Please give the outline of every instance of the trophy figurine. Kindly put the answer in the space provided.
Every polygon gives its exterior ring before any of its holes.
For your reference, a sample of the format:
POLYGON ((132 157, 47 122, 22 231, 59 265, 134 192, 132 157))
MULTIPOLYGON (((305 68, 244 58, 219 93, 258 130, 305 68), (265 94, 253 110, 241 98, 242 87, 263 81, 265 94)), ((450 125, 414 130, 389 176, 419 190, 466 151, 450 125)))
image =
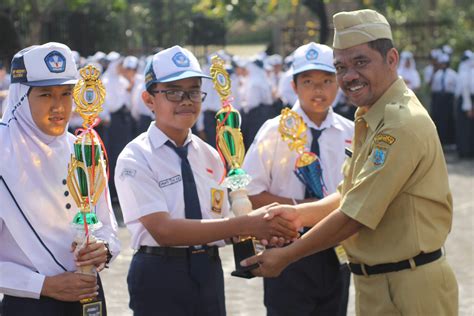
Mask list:
MULTIPOLYGON (((231 83, 223 62, 218 56, 213 56, 210 71, 215 89, 219 95, 222 103, 222 108, 217 112, 216 117, 217 122, 216 131, 216 142, 218 150, 226 160, 229 171, 222 184, 231 190, 229 194, 231 202, 231 210, 237 216, 247 215, 252 209, 252 205, 248 197, 246 187, 250 183, 251 178, 241 167, 245 153, 242 134, 240 130, 241 117, 238 111, 234 109, 231 103, 231 83)), ((263 246, 253 237, 239 237, 239 242, 234 243, 233 248, 236 270, 231 273, 235 277, 252 278, 253 274, 249 271, 259 266, 255 265, 248 267, 241 267, 240 261, 254 255, 259 251, 263 250, 263 246)))
POLYGON ((298 157, 296 161, 294 173, 305 186, 311 196, 320 199, 324 197, 324 183, 322 177, 322 172, 319 157, 317 157, 315 153, 305 151, 306 139, 307 141, 306 132, 307 128, 302 118, 295 112, 290 109, 286 108, 282 110, 279 125, 279 132, 283 140, 288 142, 289 149, 298 152, 298 157))
MULTIPOLYGON (((74 152, 68 165, 67 186, 79 210, 74 217, 71 224, 76 233, 75 240, 78 249, 96 241, 93 233, 102 226, 95 213, 95 207, 106 186, 107 178, 107 166, 102 143, 93 127, 99 123, 98 115, 101 111, 105 96, 105 90, 99 78, 100 72, 94 67, 90 65, 80 69, 81 78, 73 89, 73 96, 76 106, 75 110, 84 120, 82 128, 78 130, 79 134, 74 144, 74 152)), ((82 299, 82 315, 102 315, 102 302, 97 298, 82 299)), ((77 273, 96 275, 96 268, 92 265, 79 267, 77 273)))

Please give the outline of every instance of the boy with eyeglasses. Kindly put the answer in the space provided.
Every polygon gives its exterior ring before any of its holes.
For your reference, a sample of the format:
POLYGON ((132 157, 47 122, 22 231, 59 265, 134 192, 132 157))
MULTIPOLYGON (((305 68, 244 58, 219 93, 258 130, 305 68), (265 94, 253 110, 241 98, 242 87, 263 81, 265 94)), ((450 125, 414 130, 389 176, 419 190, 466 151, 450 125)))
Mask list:
MULTIPOLYGON (((332 111, 332 105, 338 90, 333 62, 333 50, 327 46, 312 42, 295 49, 292 70, 293 79, 292 86, 298 98, 292 109, 302 118, 307 127, 307 140, 306 149, 316 154, 320 160, 325 193, 330 194, 336 191, 337 185, 343 178, 341 167, 345 159, 345 147, 350 145, 353 133, 353 123, 332 111)), ((330 248, 322 252, 309 256, 291 265, 277 278, 265 278, 264 283, 264 302, 269 316, 282 315, 346 315, 350 274, 346 266, 339 263, 334 248, 330 248)), ((288 143, 282 139, 279 130, 281 115, 266 122, 259 131, 245 158, 243 167, 254 179, 247 188, 254 208, 277 202, 283 204, 292 204, 308 202, 323 198, 310 193, 294 173, 294 166, 299 154, 288 147, 288 143)))
POLYGON ((141 94, 145 104, 155 113, 156 119, 145 132, 129 143, 120 155, 117 163, 115 180, 125 223, 132 234, 132 247, 137 251, 133 257, 128 276, 128 284, 130 296, 130 306, 135 315, 154 315, 158 313, 165 315, 225 315, 225 306, 223 276, 218 247, 226 245, 224 239, 239 235, 251 235, 261 239, 269 239, 273 236, 281 236, 287 239, 295 237, 297 227, 291 222, 278 217, 271 221, 265 218, 265 208, 246 216, 228 218, 229 212, 226 189, 219 184, 225 169, 216 150, 191 133, 191 128, 197 120, 206 93, 201 90, 201 80, 209 80, 208 76, 204 75, 196 58, 191 52, 178 46, 174 46, 155 54, 145 70, 146 91, 141 94))

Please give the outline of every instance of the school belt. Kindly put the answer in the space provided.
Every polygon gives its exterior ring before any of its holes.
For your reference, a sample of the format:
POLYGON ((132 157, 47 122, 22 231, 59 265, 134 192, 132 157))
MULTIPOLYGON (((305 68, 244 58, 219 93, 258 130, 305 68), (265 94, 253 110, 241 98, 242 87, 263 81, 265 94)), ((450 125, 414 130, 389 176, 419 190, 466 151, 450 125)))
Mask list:
POLYGON ((379 265, 370 266, 362 264, 349 263, 349 267, 352 273, 359 275, 371 275, 385 273, 394 272, 407 269, 414 268, 434 261, 441 257, 442 253, 441 249, 436 250, 436 251, 428 253, 421 253, 411 259, 406 260, 394 263, 378 264, 379 265), (413 259, 413 268, 410 263, 413 259))
POLYGON ((149 254, 158 256, 181 257, 187 257, 191 255, 203 253, 207 253, 211 257, 219 257, 219 251, 217 246, 196 246, 179 248, 177 247, 163 247, 155 246, 157 247, 149 246, 141 246, 138 251, 140 253, 149 254))

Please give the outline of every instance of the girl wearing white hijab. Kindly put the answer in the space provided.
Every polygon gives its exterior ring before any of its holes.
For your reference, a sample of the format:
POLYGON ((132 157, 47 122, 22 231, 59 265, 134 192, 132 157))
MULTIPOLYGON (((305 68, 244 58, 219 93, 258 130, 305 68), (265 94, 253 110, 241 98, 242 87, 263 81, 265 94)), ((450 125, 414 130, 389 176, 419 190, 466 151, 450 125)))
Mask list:
MULTIPOLYGON (((59 43, 48 43, 43 45, 26 48, 15 55, 12 61, 11 79, 6 112, 0 125, 0 147, 3 153, 0 168, 0 291, 4 295, 2 316, 21 315, 80 315, 81 304, 77 301, 87 297, 103 296, 100 279, 93 276, 75 273, 77 266, 94 264, 99 272, 109 260, 119 252, 119 243, 116 234, 116 221, 107 203, 108 195, 104 194, 97 205, 96 213, 104 227, 94 233, 98 241, 75 252, 74 233, 71 222, 77 210, 66 185, 67 167, 73 148, 74 136, 66 132, 72 108, 72 90, 76 80, 77 72, 71 51, 67 46, 59 43)), ((101 313, 106 316, 104 299, 101 313)))
POLYGON ((403 51, 400 56, 400 61, 398 71, 398 75, 402 77, 407 85, 411 90, 415 92, 419 89, 421 85, 421 81, 420 76, 416 68, 415 60, 412 53, 408 51, 403 51))

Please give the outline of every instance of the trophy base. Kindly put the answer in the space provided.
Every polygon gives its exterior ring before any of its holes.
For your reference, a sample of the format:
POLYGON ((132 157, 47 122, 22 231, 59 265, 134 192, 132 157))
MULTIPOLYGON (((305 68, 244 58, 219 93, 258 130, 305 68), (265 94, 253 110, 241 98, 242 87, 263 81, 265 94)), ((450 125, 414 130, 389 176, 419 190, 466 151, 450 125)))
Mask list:
POLYGON ((103 314, 103 305, 101 300, 94 299, 92 302, 88 303, 82 303, 81 305, 82 309, 81 316, 102 316, 103 314))
POLYGON ((235 265, 236 269, 230 274, 233 276, 249 279, 255 277, 251 272, 251 270, 258 268, 258 263, 250 266, 244 267, 240 265, 240 262, 245 259, 255 255, 259 251, 263 250, 263 246, 256 240, 252 238, 249 238, 233 244, 233 249, 235 265))

